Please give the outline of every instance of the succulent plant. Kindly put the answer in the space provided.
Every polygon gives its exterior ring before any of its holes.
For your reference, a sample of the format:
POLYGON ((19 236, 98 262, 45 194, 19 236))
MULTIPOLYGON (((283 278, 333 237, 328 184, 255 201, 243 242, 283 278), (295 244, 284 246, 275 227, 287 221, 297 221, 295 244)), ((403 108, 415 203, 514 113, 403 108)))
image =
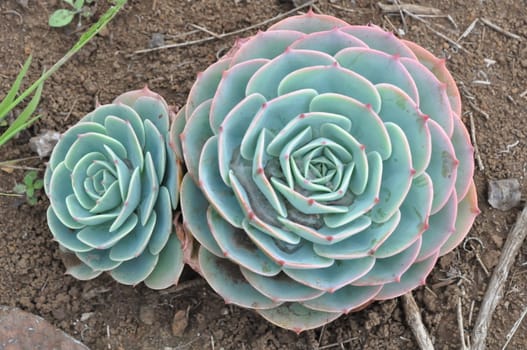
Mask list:
POLYGON ((77 264, 68 268, 67 273, 81 280, 92 279, 106 271, 120 283, 134 285, 143 281, 148 287, 158 289, 165 288, 177 281, 184 265, 180 241, 173 232, 173 212, 178 202, 181 167, 169 145, 169 126, 172 113, 162 97, 146 88, 128 92, 116 98, 113 103, 98 107, 65 132, 51 154, 45 176, 45 190, 51 202, 47 212, 48 224, 55 240, 68 252, 74 253, 78 259, 77 264))
POLYGON ((402 40, 376 26, 354 26, 333 17, 311 13, 282 20, 266 31, 240 41, 225 56, 198 75, 184 108, 178 114, 170 130, 175 146, 180 147, 188 170, 181 184, 181 207, 187 240, 195 239, 199 246, 194 266, 225 301, 255 310, 265 318, 282 327, 298 332, 325 324, 372 301, 394 298, 422 285, 439 257, 450 251, 465 237, 478 212, 473 176, 473 149, 467 131, 460 118, 461 106, 458 90, 443 61, 416 44, 402 40))

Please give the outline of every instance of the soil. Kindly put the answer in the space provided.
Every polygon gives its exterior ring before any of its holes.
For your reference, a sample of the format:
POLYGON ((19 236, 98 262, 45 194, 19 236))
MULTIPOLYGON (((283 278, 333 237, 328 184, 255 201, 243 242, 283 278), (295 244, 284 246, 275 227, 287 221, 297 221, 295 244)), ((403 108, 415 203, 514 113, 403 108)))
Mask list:
MULTIPOLYGON (((0 196, 0 304, 17 307, 39 315, 94 349, 333 349, 416 349, 417 345, 407 324, 399 299, 374 303, 365 309, 342 317, 325 327, 297 335, 273 326, 251 311, 226 304, 192 272, 186 271, 183 277, 185 288, 153 291, 141 284, 135 287, 119 285, 106 275, 85 283, 65 275, 57 244, 52 240, 46 224, 47 199, 41 195, 37 205, 29 206, 21 198, 0 196)), ((527 159, 527 97, 523 93, 527 88, 527 13, 525 0, 476 0, 412 1, 421 5, 439 7, 453 22, 444 17, 428 17, 429 26, 406 15, 404 23, 399 15, 384 17, 373 0, 319 0, 314 10, 337 16, 354 24, 374 23, 389 30, 403 29, 405 38, 416 42, 448 60, 447 65, 461 88, 464 105, 464 122, 469 126, 469 114, 473 114, 475 134, 484 168, 477 168, 475 177, 482 211, 464 244, 441 259, 424 286, 413 292, 437 349, 459 349, 461 344, 456 311, 460 299, 466 336, 470 333, 489 279, 482 265, 491 272, 498 260, 503 243, 518 214, 518 208, 503 213, 487 205, 487 181, 496 179, 517 178, 525 192, 527 159), (456 41, 476 18, 484 18, 523 38, 519 41, 478 22, 470 33, 459 42, 465 50, 460 50, 433 32, 431 27, 456 41)), ((40 108, 43 118, 2 148, 0 161, 33 156, 28 139, 46 129, 64 131, 92 109, 98 100, 105 104, 122 92, 147 85, 177 107, 182 106, 197 72, 204 69, 233 44, 235 37, 144 54, 133 54, 137 50, 148 48, 153 34, 162 33, 167 43, 199 39, 209 35, 199 31, 184 37, 180 34, 193 30, 192 23, 215 33, 229 32, 262 22, 295 7, 290 1, 220 0, 187 1, 159 0, 147 1, 131 0, 105 31, 84 48, 46 83, 40 108)), ((0 4, 0 91, 7 92, 27 54, 32 53, 34 58, 28 81, 34 81, 43 69, 59 59, 78 38, 83 29, 101 15, 107 5, 103 0, 94 5, 95 16, 83 20, 81 31, 73 24, 63 29, 51 29, 47 24, 48 14, 65 4, 57 0, 3 0, 0 4)), ((527 304, 527 249, 525 245, 516 260, 506 285, 506 294, 495 313, 487 341, 488 349, 501 349, 511 328, 527 304)), ((22 182, 24 170, 0 169, 0 192, 10 192, 16 181, 22 182)), ((527 325, 524 321, 513 338, 508 349, 527 349, 527 325)), ((46 159, 33 159, 22 164, 43 169, 46 159)))

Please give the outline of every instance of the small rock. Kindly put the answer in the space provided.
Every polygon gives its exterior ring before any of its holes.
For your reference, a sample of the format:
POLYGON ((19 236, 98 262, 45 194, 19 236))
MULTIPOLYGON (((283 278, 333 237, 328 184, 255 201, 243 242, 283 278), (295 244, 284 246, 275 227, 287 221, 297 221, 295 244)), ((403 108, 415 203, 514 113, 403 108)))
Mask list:
POLYGON ((491 206, 502 211, 506 211, 518 206, 521 200, 520 184, 517 179, 504 179, 502 180, 493 180, 489 181, 488 201, 491 206))
POLYGON ((53 148, 59 140, 61 135, 58 131, 46 130, 39 135, 34 137, 30 138, 29 143, 31 149, 38 154, 40 158, 48 156, 51 152, 53 148))
POLYGON ((164 34, 160 33, 153 33, 151 38, 149 42, 149 48, 155 48, 160 47, 165 45, 164 36, 164 34))
POLYGON ((187 312, 184 310, 180 310, 175 313, 172 323, 172 334, 175 336, 181 336, 184 332, 188 324, 187 312))
POLYGON ((140 319, 144 324, 151 325, 154 323, 155 317, 155 313, 153 307, 146 305, 144 305, 140 307, 139 313, 139 317, 140 319))
POLYGON ((8 349, 9 345, 13 345, 9 349, 45 349, 68 350, 89 350, 89 348, 62 331, 52 326, 51 324, 40 317, 23 311, 19 309, 5 306, 0 306, 0 349, 8 349))
POLYGON ((91 318, 95 313, 93 312, 86 312, 88 313, 83 313, 80 318, 80 321, 84 322, 91 318))
POLYGON ((99 31, 98 35, 102 37, 107 37, 110 33, 109 29, 107 28, 109 27, 104 27, 99 31))

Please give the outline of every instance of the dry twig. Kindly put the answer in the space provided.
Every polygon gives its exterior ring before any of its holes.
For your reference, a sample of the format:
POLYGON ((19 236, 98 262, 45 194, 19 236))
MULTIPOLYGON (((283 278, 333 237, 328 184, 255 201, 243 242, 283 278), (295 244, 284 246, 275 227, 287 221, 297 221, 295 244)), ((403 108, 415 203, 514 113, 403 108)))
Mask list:
POLYGON ((412 4, 384 4, 379 2, 377 5, 381 9, 383 13, 400 13, 400 11, 408 11, 416 15, 441 15, 441 10, 431 7, 412 4))
POLYGON ((509 272, 514 262, 515 258, 527 235, 527 205, 519 216, 514 226, 509 234, 505 243, 498 263, 494 270, 479 311, 472 334, 472 338, 474 342, 471 350, 484 350, 488 330, 492 317, 493 312, 503 296, 504 288, 509 272))
POLYGON ((482 171, 484 170, 484 166, 480 155, 479 150, 477 143, 475 129, 475 125, 473 115, 471 112, 468 112, 470 124, 470 132, 474 149, 474 153, 476 160, 477 161, 479 170, 482 171))
POLYGON ((399 10, 397 11, 401 19, 403 26, 403 32, 406 33, 408 32, 407 26, 404 14, 400 4, 399 0, 393 0, 393 2, 397 8, 399 10))
POLYGON ((355 338, 350 338, 346 340, 339 342, 326 345, 323 346, 318 348, 317 350, 326 350, 337 347, 343 348, 343 345, 351 342, 357 339, 357 337, 353 337, 355 338))
POLYGON ((476 259, 480 265, 484 272, 487 277, 490 277, 490 273, 487 268, 485 264, 483 262, 479 254, 479 253, 476 252, 475 255, 476 259))
POLYGON ((485 23, 484 24, 498 32, 499 32, 508 37, 515 39, 519 41, 522 41, 522 38, 518 35, 505 30, 495 24, 484 18, 480 18, 481 22, 485 23))
POLYGON ((489 114, 480 108, 471 101, 469 101, 469 105, 477 112, 484 116, 486 120, 489 120, 490 118, 489 114))
POLYGON ((502 350, 505 350, 519 327, 521 324, 527 313, 527 308, 524 309, 524 310, 509 332, 506 337, 506 343, 503 345, 502 350))
POLYGON ((451 44, 451 45, 460 50, 472 56, 474 56, 474 54, 466 49, 458 43, 444 34, 438 31, 433 28, 432 27, 428 21, 422 18, 407 10, 403 10, 401 11, 410 17, 415 19, 425 24, 426 28, 433 32, 435 34, 451 44))
POLYGON ((323 326, 318 339, 317 349, 321 348, 320 347, 320 344, 323 338, 325 332, 326 326, 327 325, 323 325, 323 326))
MULTIPOLYGON (((162 46, 134 51, 133 54, 139 54, 151 52, 166 49, 174 48, 183 47, 206 42, 211 41, 217 39, 222 39, 234 35, 240 34, 247 31, 263 26, 267 24, 281 19, 306 7, 313 5, 317 0, 313 0, 306 3, 296 7, 289 11, 285 12, 261 22, 241 29, 226 33, 218 34, 200 39, 179 43, 164 45, 162 46)), ((202 31, 205 28, 201 28, 202 31)))
POLYGON ((471 326, 472 322, 473 313, 475 304, 475 302, 476 301, 472 300, 470 308, 468 322, 468 326, 471 326))
POLYGON ((190 24, 190 26, 206 33, 218 39, 220 39, 220 38, 219 34, 213 32, 204 27, 194 24, 190 24))
POLYGON ((6 14, 15 15, 18 17, 20 26, 22 23, 23 25, 23 18, 21 14, 14 10, 7 10, 2 13, 6 14))
POLYGON ((456 41, 457 42, 461 41, 463 39, 469 35, 475 27, 475 26, 479 19, 477 17, 467 28, 456 41))
POLYGON ((422 321, 419 309, 413 297, 411 291, 401 297, 402 301, 403 308, 405 313, 407 322, 411 329, 421 350, 433 350, 434 347, 427 330, 424 325, 422 321))
POLYGON ((463 244, 463 249, 468 252, 472 251, 475 255, 475 257, 478 262, 485 273, 487 277, 490 277, 490 274, 486 266, 481 259, 480 255, 479 255, 478 251, 473 248, 470 249, 470 250, 466 248, 467 243, 472 240, 476 241, 480 244, 482 249, 484 249, 485 248, 482 241, 479 238, 475 237, 467 237, 467 238, 463 244))
POLYGON ((334 4, 330 2, 329 4, 330 6, 343 11, 348 12, 356 12, 356 10, 347 8, 342 6, 340 6, 336 4, 334 4))
POLYGON ((72 104, 71 108, 70 109, 67 113, 64 118, 65 121, 67 121, 71 115, 77 103, 78 99, 76 98, 72 104))
POLYGON ((464 350, 468 350, 465 340, 464 329, 463 323, 462 306, 461 297, 458 296, 457 311, 457 315, 458 327, 460 335, 461 341, 461 349, 464 350))
POLYGON ((28 160, 39 159, 41 158, 37 156, 30 156, 32 157, 28 157, 16 159, 1 161, 0 162, 0 170, 8 172, 12 172, 8 170, 11 169, 17 169, 28 170, 43 171, 43 169, 37 168, 36 167, 24 166, 15 165, 16 163, 28 160))

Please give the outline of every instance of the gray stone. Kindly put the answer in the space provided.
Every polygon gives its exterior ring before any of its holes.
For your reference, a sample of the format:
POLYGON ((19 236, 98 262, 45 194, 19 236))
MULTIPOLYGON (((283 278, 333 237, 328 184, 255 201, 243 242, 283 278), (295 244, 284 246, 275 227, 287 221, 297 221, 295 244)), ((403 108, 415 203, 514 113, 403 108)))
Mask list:
POLYGON ((0 349, 19 350, 29 349, 38 350, 46 350, 50 349, 59 350, 89 350, 89 348, 83 344, 62 331, 56 328, 44 319, 40 317, 13 307, 4 306, 0 306, 0 349))

